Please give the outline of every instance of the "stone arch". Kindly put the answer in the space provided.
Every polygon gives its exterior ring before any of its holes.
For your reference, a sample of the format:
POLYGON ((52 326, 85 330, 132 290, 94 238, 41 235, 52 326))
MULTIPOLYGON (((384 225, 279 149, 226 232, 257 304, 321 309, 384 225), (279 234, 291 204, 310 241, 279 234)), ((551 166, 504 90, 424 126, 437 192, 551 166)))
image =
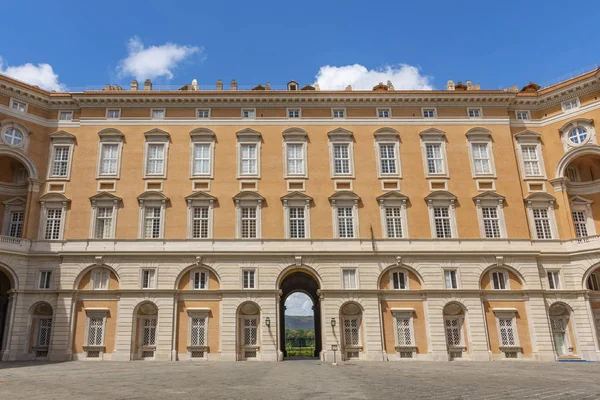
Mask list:
POLYGON ((261 325, 262 313, 262 309, 257 301, 247 299, 239 304, 236 310, 236 348, 237 360, 261 359, 261 353, 264 347, 261 341, 262 323, 261 325))
MULTIPOLYGON (((479 279, 479 288, 481 288, 485 278, 491 270, 496 269, 505 269, 510 273, 514 274, 516 278, 518 278, 523 289, 527 289, 527 283, 520 271, 513 267, 506 264, 493 264, 484 269, 481 273, 479 279)), ((511 290, 516 290, 514 289, 511 288, 511 290)))
POLYGON ((20 162, 26 168, 28 173, 28 177, 35 180, 39 179, 38 169, 33 161, 26 155, 20 151, 9 147, 0 146, 0 156, 4 155, 15 159, 20 162))
POLYGON ((54 311, 54 307, 49 301, 43 300, 39 300, 35 302, 29 307, 28 312, 30 314, 37 312, 42 313, 39 315, 53 315, 54 311), (45 310, 38 309, 38 307, 44 307, 46 306, 51 309, 49 313, 45 310))
MULTIPOLYGON (((588 289, 587 284, 588 279, 592 273, 596 272, 597 270, 600 271, 600 263, 595 263, 590 267, 586 270, 582 277, 582 281, 581 283, 584 290, 588 289)), ((597 277, 600 278, 600 276, 597 277)))
POLYGON ((453 360, 459 358, 463 358, 463 354, 470 354, 469 343, 468 314, 468 309, 462 302, 455 300, 451 300, 444 305, 442 312, 446 345, 449 360, 453 360))
POLYGON ((583 145, 572 150, 563 155, 557 164, 555 172, 555 178, 561 178, 565 177, 566 169, 570 163, 581 156, 588 155, 596 155, 600 156, 600 147, 596 146, 589 146, 583 145))
POLYGON ((358 299, 351 299, 343 302, 339 309, 339 327, 342 359, 347 360, 355 358, 359 359, 362 358, 366 348, 364 321, 365 308, 358 299))
POLYGON ((320 288, 323 288, 323 283, 319 273, 312 267, 305 264, 293 264, 284 268, 279 274, 276 280, 276 284, 275 288, 279 289, 283 280, 290 274, 296 272, 302 272, 306 273, 314 278, 320 288))
POLYGON ((120 286, 121 279, 116 269, 106 264, 93 264, 86 267, 78 273, 73 285, 73 290, 77 290, 80 284, 82 279, 86 276, 86 274, 97 268, 103 268, 107 269, 114 274, 120 286))
POLYGON ((420 273, 414 268, 406 264, 401 263, 393 264, 386 267, 379 275, 377 281, 377 289, 381 289, 383 280, 390 271, 394 269, 404 269, 413 274, 417 280, 420 286, 420 290, 425 288, 424 280, 420 273))
POLYGON ((159 306, 153 301, 145 298, 134 307, 132 315, 132 335, 131 339, 132 359, 154 359, 157 345, 158 329, 158 321, 159 306))
POLYGON ((4 273, 8 279, 12 290, 14 290, 19 288, 18 276, 17 275, 12 268, 5 264, 1 262, 0 263, 0 273, 4 273))
POLYGON ((581 352, 578 339, 576 323, 574 316, 575 312, 573 307, 569 303, 562 300, 558 300, 547 304, 547 310, 553 345, 557 358, 568 357, 577 354, 581 352))
MULTIPOLYGON (((213 274, 220 287, 222 281, 220 276, 216 270, 212 267, 204 263, 197 263, 189 265, 180 271, 175 279, 174 288, 177 291, 180 286, 182 280, 186 274, 195 269, 205 269, 213 274)), ((209 288, 210 290, 210 285, 209 288)))

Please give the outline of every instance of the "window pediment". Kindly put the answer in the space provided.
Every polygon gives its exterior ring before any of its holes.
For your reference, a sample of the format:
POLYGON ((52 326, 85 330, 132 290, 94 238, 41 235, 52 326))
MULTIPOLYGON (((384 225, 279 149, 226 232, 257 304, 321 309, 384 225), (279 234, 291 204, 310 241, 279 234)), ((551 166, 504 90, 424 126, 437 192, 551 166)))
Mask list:
POLYGON ((338 191, 329 197, 329 201, 333 203, 333 202, 340 201, 351 201, 356 202, 360 201, 360 196, 359 196, 355 193, 351 191, 338 191))
POLYGON ((250 128, 247 128, 240 131, 236 132, 236 137, 240 140, 246 140, 259 141, 263 138, 262 137, 261 133, 255 130, 250 128))
POLYGON ((328 136, 331 141, 352 141, 353 139, 353 132, 350 131, 346 129, 340 127, 328 132, 328 136))
POLYGON ((205 192, 199 191, 191 194, 185 197, 185 199, 188 204, 195 202, 204 202, 213 203, 217 201, 217 198, 205 192))
POLYGON ((38 200, 42 203, 49 203, 53 202, 60 203, 70 203, 68 202, 72 201, 62 194, 58 193, 47 193, 42 196, 38 200))
POLYGON ((530 130, 525 130, 518 133, 514 136, 517 141, 520 142, 532 142, 536 143, 540 141, 541 135, 540 134, 534 131, 530 130))
POLYGON ((26 199, 22 197, 18 196, 19 197, 14 197, 10 199, 6 200, 2 202, 5 206, 22 206, 26 204, 26 199))
POLYGON ((431 193, 427 196, 424 198, 427 202, 434 201, 446 201, 453 202, 457 200, 456 196, 450 192, 442 190, 438 190, 431 193))
POLYGON ((107 192, 101 192, 95 195, 94 195, 89 198, 92 205, 92 206, 99 202, 107 202, 120 203, 122 200, 122 198, 107 192))
POLYGON ((298 191, 294 191, 285 195, 280 198, 282 202, 293 201, 306 201, 310 202, 314 199, 310 196, 304 193, 298 191))
POLYGON ((588 205, 593 204, 593 201, 579 196, 574 196, 569 199, 571 204, 588 205))
POLYGON ((215 140, 216 136, 216 134, 211 130, 207 128, 198 128, 189 132, 190 137, 193 139, 198 139, 215 140))
POLYGON ((145 132, 144 131, 144 135, 148 141, 149 138, 150 139, 158 139, 167 140, 170 138, 170 134, 162 129, 155 128, 149 131, 145 132))
POLYGON ((473 197, 473 200, 477 203, 485 201, 497 202, 498 203, 503 203, 505 199, 505 197, 495 192, 491 191, 487 191, 473 197))
POLYGON ((169 202, 169 198, 161 192, 155 191, 146 191, 138 196, 137 198, 139 203, 142 204, 147 201, 159 201, 163 203, 169 202))
POLYGON ((124 134, 120 131, 116 129, 112 128, 107 128, 98 132, 98 136, 99 135, 101 139, 106 139, 121 140, 124 138, 124 134))
POLYGON ((396 129, 389 127, 384 127, 377 129, 374 133, 375 139, 393 139, 398 140, 399 138, 399 133, 396 129))
POLYGON ((419 133, 419 135, 422 139, 427 140, 441 140, 439 141, 445 140, 446 133, 443 131, 436 128, 429 128, 419 133))
POLYGON ((540 202, 544 202, 550 204, 554 204, 555 200, 557 199, 553 196, 549 194, 545 193, 532 193, 523 200, 528 203, 540 202))
POLYGON ((237 202, 242 201, 255 201, 261 203, 266 199, 258 193, 254 191, 241 191, 233 197, 233 200, 237 202))
POLYGON ((475 138, 489 139, 492 135, 492 131, 486 128, 480 127, 475 127, 470 129, 464 134, 470 139, 477 139, 475 138))
POLYGON ((284 139, 293 139, 306 140, 308 136, 308 132, 301 128, 292 127, 287 129, 282 132, 284 139))
POLYGON ((397 191, 389 191, 384 194, 377 197, 376 196, 376 200, 380 203, 384 203, 388 201, 395 201, 404 202, 404 203, 408 201, 408 196, 405 195, 397 191))
POLYGON ((76 141, 76 137, 72 134, 66 131, 62 130, 55 132, 48 135, 50 139, 54 142, 72 143, 76 141))

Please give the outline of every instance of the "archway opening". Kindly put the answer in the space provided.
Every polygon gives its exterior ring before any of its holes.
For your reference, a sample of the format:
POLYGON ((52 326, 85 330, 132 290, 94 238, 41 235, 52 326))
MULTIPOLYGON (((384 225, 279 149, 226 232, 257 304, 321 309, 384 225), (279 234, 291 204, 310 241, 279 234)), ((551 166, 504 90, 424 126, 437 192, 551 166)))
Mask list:
POLYGON ((319 357, 322 347, 321 335, 320 306, 318 293, 319 285, 316 279, 311 275, 302 271, 297 271, 289 274, 282 280, 280 287, 282 294, 279 307, 280 317, 280 350, 284 357, 288 359, 312 357, 319 357))
POLYGON ((9 298, 8 295, 9 290, 11 290, 11 282, 8 276, 0 270, 0 351, 4 350, 5 334, 7 327, 7 319, 9 298))
POLYGON ((25 206, 28 193, 28 180, 29 176, 26 167, 19 161, 9 156, 4 155, 0 155, 0 181, 3 185, 0 191, 0 235, 18 239, 23 237, 25 214, 25 206))

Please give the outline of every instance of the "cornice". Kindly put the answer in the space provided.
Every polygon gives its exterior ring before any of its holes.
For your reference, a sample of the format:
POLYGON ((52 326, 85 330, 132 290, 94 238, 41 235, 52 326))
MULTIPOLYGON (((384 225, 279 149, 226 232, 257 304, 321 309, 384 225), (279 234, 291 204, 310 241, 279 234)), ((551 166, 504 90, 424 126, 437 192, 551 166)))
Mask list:
POLYGON ((591 93, 600 90, 600 77, 596 76, 593 76, 574 85, 570 85, 544 94, 540 94, 536 96, 516 96, 510 107, 511 110, 521 109, 528 110, 538 110, 550 107, 561 103, 566 100, 591 93))

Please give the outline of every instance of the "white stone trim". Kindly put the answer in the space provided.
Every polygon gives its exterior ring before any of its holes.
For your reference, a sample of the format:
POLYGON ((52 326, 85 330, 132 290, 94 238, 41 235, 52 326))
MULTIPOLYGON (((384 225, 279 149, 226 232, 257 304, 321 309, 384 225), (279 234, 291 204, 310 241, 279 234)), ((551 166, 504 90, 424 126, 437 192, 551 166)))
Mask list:
POLYGON ((532 236, 537 240, 551 240, 559 238, 557 224, 555 214, 555 200, 527 200, 526 203, 526 208, 529 222, 529 226, 531 231, 532 236), (549 221, 550 228, 552 237, 549 239, 543 239, 537 238, 537 236, 533 212, 533 208, 542 208, 547 210, 549 221))
POLYGON ((209 239, 213 238, 214 232, 214 199, 187 199, 187 239, 209 239), (193 222, 194 208, 198 207, 208 207, 208 238, 193 238, 193 222))
POLYGON ((91 215, 90 229, 89 236, 92 239, 114 239, 116 234, 117 217, 120 199, 108 199, 92 199, 91 206, 92 210, 91 215), (108 237, 102 238, 96 238, 97 217, 98 209, 98 208, 102 207, 112 208, 112 214, 111 231, 108 237))
POLYGON ((524 180, 535 179, 533 180, 547 179, 546 171, 540 138, 541 136, 537 133, 530 131, 524 131, 515 135, 516 150, 518 155, 521 174, 524 180), (537 155, 540 170, 540 174, 536 175, 528 175, 525 168, 522 148, 524 146, 535 146, 535 150, 537 155))
POLYGON ((377 163, 376 167, 377 173, 377 177, 381 179, 384 178, 402 178, 402 174, 400 154, 400 141, 397 134, 393 135, 376 135, 375 138, 374 144, 376 155, 376 159, 377 163), (381 145, 392 145, 394 150, 395 158, 395 163, 396 173, 383 173, 382 170, 381 149, 381 145))
POLYGON ((303 178, 308 179, 308 157, 307 137, 304 135, 297 135, 291 136, 285 136, 282 143, 283 159, 283 169, 284 179, 291 178, 296 179, 303 178), (299 174, 290 174, 288 171, 288 145, 300 145, 302 149, 303 159, 303 173, 299 174))
POLYGON ((358 205, 359 200, 331 200, 331 204, 333 221, 333 237, 339 239, 344 239, 360 238, 359 224, 359 220, 358 205), (338 207, 352 207, 353 233, 352 238, 340 238, 339 235, 338 214, 337 211, 338 207))
POLYGON ((142 178, 145 179, 167 179, 168 159, 170 137, 167 132, 156 129, 153 130, 145 133, 146 138, 144 142, 144 152, 142 178), (163 145, 163 168, 162 173, 154 173, 152 174, 148 173, 148 165, 149 149, 150 145, 163 145))
POLYGON ((329 149, 330 176, 332 179, 339 178, 355 178, 354 146, 354 140, 352 132, 351 132, 341 128, 328 133, 329 139, 328 143, 329 149), (335 173, 335 168, 334 145, 347 145, 348 147, 349 173, 335 173))
POLYGON ((71 175, 72 163, 74 147, 74 143, 73 139, 66 139, 61 138, 57 139, 52 139, 51 144, 49 150, 49 159, 46 180, 58 180, 69 181, 71 175), (59 175, 53 175, 53 169, 55 153, 57 147, 68 147, 68 158, 67 162, 66 175, 63 176, 59 175))
POLYGON ((304 225, 305 235, 304 239, 308 239, 311 238, 310 225, 310 217, 311 199, 309 198, 307 199, 283 199, 284 223, 284 238, 294 240, 301 239, 299 238, 291 238, 290 231, 290 218, 289 211, 290 207, 304 207, 304 225))
POLYGON ((401 238, 405 239, 409 238, 408 226, 407 211, 407 199, 379 199, 380 218, 383 238, 389 238, 387 228, 387 224, 386 207, 394 208, 399 207, 401 215, 401 238))
POLYGON ((448 199, 448 200, 437 199, 433 200, 427 200, 428 207, 429 221, 431 232, 432 238, 439 239, 449 239, 447 238, 437 238, 437 235, 435 223, 434 208, 441 207, 448 207, 448 212, 450 221, 451 235, 452 239, 458 238, 458 231, 456 219, 455 206, 455 200, 448 199))
POLYGON ((468 149, 472 175, 473 178, 497 178, 493 150, 493 142, 491 136, 491 132, 485 129, 473 128, 467 132, 467 147, 468 149), (476 144, 485 144, 487 152, 490 173, 477 173, 475 165, 473 146, 476 144))
POLYGON ((420 133, 421 141, 420 141, 425 178, 449 178, 448 160, 447 153, 447 141, 445 132, 432 128, 420 133), (436 173, 429 173, 428 161, 426 148, 428 144, 432 144, 440 145, 440 152, 442 159, 442 172, 436 173))
POLYGON ((236 146, 236 163, 237 179, 261 179, 261 158, 262 139, 260 133, 254 131, 250 132, 247 130, 245 131, 238 132, 236 146), (256 173, 242 173, 242 166, 241 168, 242 160, 242 145, 256 145, 256 173))
MULTIPOLYGON (((570 204, 571 212, 576 211, 584 211, 586 218, 586 227, 588 236, 596 236, 596 231, 595 222, 593 217, 593 213, 591 205, 594 202, 579 196, 575 196, 570 198, 570 204)), ((574 223, 573 219, 571 214, 571 223, 574 223)))
POLYGON ((98 145, 98 153, 96 173, 96 179, 112 178, 113 179, 120 179, 121 165, 122 156, 123 140, 123 136, 101 136, 98 145), (114 174, 106 173, 101 173, 102 163, 102 159, 103 147, 106 145, 117 145, 117 160, 116 171, 114 174))
POLYGON ((236 239, 242 239, 242 225, 241 220, 242 214, 241 209, 247 207, 256 207, 256 238, 244 238, 247 239, 262 239, 262 200, 241 200, 235 199, 236 217, 236 239))
POLYGON ((190 144, 190 179, 214 179, 215 148, 216 137, 213 132, 200 133, 202 132, 195 133, 192 130, 190 144), (195 161, 195 149, 196 145, 209 145, 209 173, 196 173, 194 169, 195 161))
POLYGON ((496 199, 476 199, 476 207, 479 227, 481 238, 486 239, 486 235, 482 208, 496 208, 498 219, 498 224, 499 228, 500 238, 507 238, 507 234, 506 223, 504 213, 504 198, 500 198, 496 199))

